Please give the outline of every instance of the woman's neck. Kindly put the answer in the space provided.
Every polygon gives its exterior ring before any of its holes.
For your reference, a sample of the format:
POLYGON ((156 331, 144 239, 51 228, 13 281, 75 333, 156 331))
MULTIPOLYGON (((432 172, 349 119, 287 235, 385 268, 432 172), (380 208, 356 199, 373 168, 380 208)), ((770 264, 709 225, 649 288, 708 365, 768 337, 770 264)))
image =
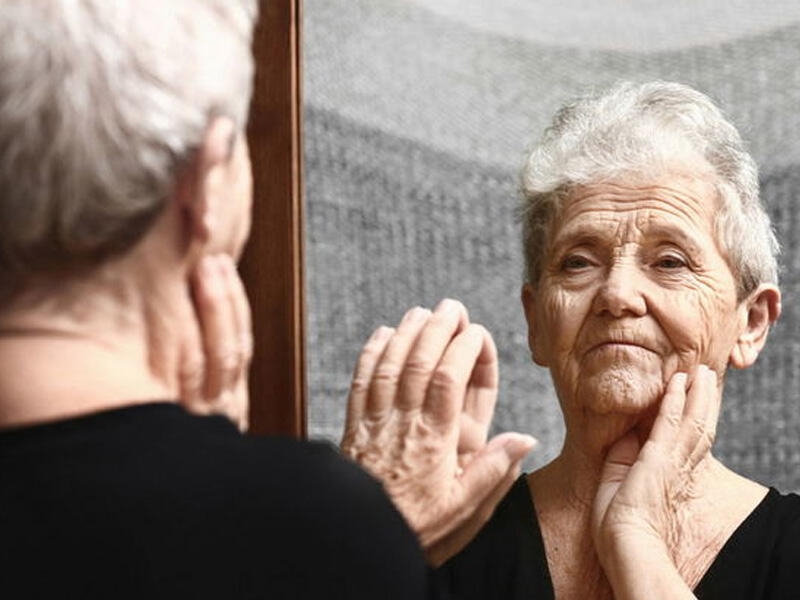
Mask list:
POLYGON ((561 451, 556 459, 535 474, 534 481, 541 479, 547 481, 543 488, 548 491, 557 489, 560 503, 568 499, 570 505, 586 507, 590 507, 593 502, 606 455, 611 445, 632 430, 637 432, 642 443, 647 439, 653 422, 653 414, 648 412, 639 414, 605 414, 583 413, 579 415, 567 415, 565 440, 561 451))
POLYGON ((177 270, 149 269, 146 260, 135 265, 119 264, 102 274, 67 285, 71 288, 21 299, 0 314, 0 427, 34 424, 133 404, 174 399, 179 395, 178 379, 184 331, 194 318, 188 287, 177 270))
POLYGON ((44 332, 6 335, 0 331, 0 427, 31 425, 144 402, 168 399, 174 396, 165 384, 141 368, 138 361, 132 360, 117 348, 111 350, 92 341, 44 332))
MULTIPOLYGON (((562 597, 611 597, 595 553, 590 526, 591 513, 608 447, 628 431, 637 430, 642 441, 647 440, 653 420, 643 415, 635 419, 627 415, 612 419, 597 418, 594 429, 576 427, 574 421, 568 424, 564 446, 558 457, 546 466, 529 475, 528 482, 534 501, 554 585, 562 597), (579 585, 575 583, 574 572, 581 573, 579 585)), ((692 490, 668 524, 667 545, 682 577, 693 586, 697 584, 729 536, 763 498, 767 489, 734 473, 709 454, 694 470, 692 490)))

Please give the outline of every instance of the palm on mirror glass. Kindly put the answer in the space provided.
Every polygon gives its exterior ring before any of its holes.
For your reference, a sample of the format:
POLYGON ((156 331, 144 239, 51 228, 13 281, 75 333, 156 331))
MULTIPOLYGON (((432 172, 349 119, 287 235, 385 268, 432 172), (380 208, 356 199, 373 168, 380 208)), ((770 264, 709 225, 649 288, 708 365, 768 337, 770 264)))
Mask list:
POLYGON ((420 307, 410 310, 396 328, 380 327, 366 344, 357 363, 348 403, 348 414, 341 449, 382 481, 387 492, 417 534, 431 562, 438 565, 461 548, 471 538, 512 483, 520 463, 535 442, 530 437, 504 433, 488 443, 486 439, 497 396, 498 375, 497 352, 489 333, 480 325, 470 324, 465 307, 456 301, 444 300, 433 313, 420 307))

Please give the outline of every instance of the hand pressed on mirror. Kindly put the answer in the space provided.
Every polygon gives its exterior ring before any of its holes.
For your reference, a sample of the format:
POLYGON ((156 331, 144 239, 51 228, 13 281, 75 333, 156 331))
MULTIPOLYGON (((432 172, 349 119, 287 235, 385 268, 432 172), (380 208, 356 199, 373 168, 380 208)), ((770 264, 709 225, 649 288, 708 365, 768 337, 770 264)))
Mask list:
POLYGON ((192 277, 192 295, 197 325, 186 332, 182 347, 179 382, 181 402, 191 411, 201 414, 221 414, 227 416, 242 430, 247 429, 249 404, 248 374, 253 348, 251 313, 244 287, 232 259, 226 254, 203 257, 196 267, 192 277))
POLYGON ((606 458, 592 512, 592 532, 598 556, 614 591, 615 598, 694 598, 693 594, 674 563, 668 545, 674 542, 678 526, 675 522, 687 513, 687 504, 695 493, 696 479, 710 455, 719 415, 721 397, 716 373, 704 366, 699 366, 690 385, 686 373, 677 373, 671 378, 649 437, 642 446, 635 432, 624 436, 611 447, 606 458))
POLYGON ((465 307, 456 301, 443 300, 433 313, 418 307, 408 312, 396 329, 380 327, 368 341, 358 361, 351 390, 342 450, 381 480, 388 494, 417 534, 431 564, 440 564, 461 549, 476 533, 517 476, 521 461, 536 443, 531 437, 512 433, 501 434, 487 443, 486 439, 497 396, 498 372, 496 349, 489 333, 480 325, 470 324, 465 307))

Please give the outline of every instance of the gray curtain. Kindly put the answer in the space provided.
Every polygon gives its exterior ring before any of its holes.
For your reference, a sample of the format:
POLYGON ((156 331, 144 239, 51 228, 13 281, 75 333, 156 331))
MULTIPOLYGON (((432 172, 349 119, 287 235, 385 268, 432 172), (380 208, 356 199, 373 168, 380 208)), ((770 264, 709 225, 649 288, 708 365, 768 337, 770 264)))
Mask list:
POLYGON ((304 60, 309 390, 309 430, 312 437, 339 440, 350 374, 361 344, 377 325, 396 322, 409 305, 433 305, 444 296, 459 298, 470 308, 472 318, 492 330, 500 352, 502 384, 495 429, 531 432, 543 443, 526 467, 532 469, 558 454, 564 431, 548 373, 531 364, 519 296, 522 264, 518 228, 513 219, 518 172, 526 147, 539 137, 556 108, 570 97, 623 80, 665 79, 687 83, 712 96, 741 131, 761 169, 762 193, 783 245, 782 284, 784 312, 755 368, 729 374, 716 449, 721 460, 742 474, 786 490, 800 490, 800 254, 796 198, 800 184, 800 2, 793 0, 752 1, 700 0, 674 2, 591 0, 305 0, 304 60))

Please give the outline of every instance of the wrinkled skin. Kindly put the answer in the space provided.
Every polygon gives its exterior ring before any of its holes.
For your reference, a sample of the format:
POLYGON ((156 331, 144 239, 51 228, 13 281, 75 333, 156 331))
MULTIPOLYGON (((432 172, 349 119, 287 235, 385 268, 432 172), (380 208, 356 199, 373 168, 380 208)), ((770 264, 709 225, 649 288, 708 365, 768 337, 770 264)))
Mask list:
POLYGON ((598 556, 611 583, 617 599, 642 597, 693 598, 689 587, 682 579, 679 570, 673 566, 674 555, 666 542, 674 528, 676 506, 691 502, 698 475, 703 471, 697 467, 707 459, 714 440, 719 413, 721 395, 718 390, 716 373, 701 365, 689 387, 686 373, 677 373, 670 380, 651 433, 643 447, 635 434, 628 434, 613 445, 607 456, 592 509, 591 528, 598 556))
POLYGON ((613 592, 603 572, 615 567, 611 561, 600 565, 596 551, 614 547, 614 540, 624 536, 626 549, 658 539, 665 548, 661 565, 682 581, 696 583, 728 536, 764 494, 765 489, 727 470, 709 454, 717 415, 710 408, 719 402, 726 367, 745 368, 753 364, 764 344, 770 325, 780 314, 780 294, 775 286, 764 283, 744 298, 737 297, 737 280, 715 235, 716 193, 708 171, 677 167, 651 179, 633 176, 574 189, 555 217, 539 280, 524 287, 522 296, 529 328, 529 342, 535 362, 550 369, 568 429, 560 457, 529 477, 558 598, 611 597, 613 592), (714 385, 707 381, 689 394, 702 419, 691 411, 678 417, 661 416, 682 431, 694 432, 691 460, 665 443, 652 444, 653 428, 669 383, 679 373, 689 374, 689 390, 701 364, 709 367, 702 377, 718 379, 714 385), (626 469, 609 489, 625 493, 597 495, 604 467, 617 459, 621 451, 626 469), (623 483, 630 472, 640 477, 631 485, 623 483), (636 514, 635 526, 618 516, 636 514), (642 447, 643 466, 633 468, 642 447), (593 513, 595 536, 590 533, 593 513))
POLYGON ((196 320, 195 326, 185 328, 179 375, 181 403, 190 411, 200 414, 221 414, 228 417, 243 431, 247 429, 249 405, 248 376, 253 347, 251 311, 243 283, 230 256, 226 254, 203 257, 192 274, 193 302, 196 320))
POLYGON ((568 425, 589 412, 604 414, 638 414, 655 406, 663 395, 667 380, 678 371, 688 371, 702 362, 722 374, 733 354, 740 331, 747 320, 747 305, 738 301, 734 276, 713 233, 714 188, 704 180, 672 174, 654 183, 635 182, 595 185, 579 189, 568 199, 553 229, 551 249, 544 262, 543 274, 535 289, 528 284, 523 292, 530 329, 530 341, 536 362, 550 368, 568 425))
POLYGON ((341 450, 381 480, 386 491, 418 537, 431 565, 439 565, 460 550, 477 532, 517 477, 521 461, 536 442, 528 436, 508 432, 486 440, 497 396, 498 375, 497 352, 489 333, 480 325, 470 324, 466 310, 458 301, 444 300, 433 313, 418 307, 408 312, 396 328, 379 327, 364 347, 355 370, 341 450))

